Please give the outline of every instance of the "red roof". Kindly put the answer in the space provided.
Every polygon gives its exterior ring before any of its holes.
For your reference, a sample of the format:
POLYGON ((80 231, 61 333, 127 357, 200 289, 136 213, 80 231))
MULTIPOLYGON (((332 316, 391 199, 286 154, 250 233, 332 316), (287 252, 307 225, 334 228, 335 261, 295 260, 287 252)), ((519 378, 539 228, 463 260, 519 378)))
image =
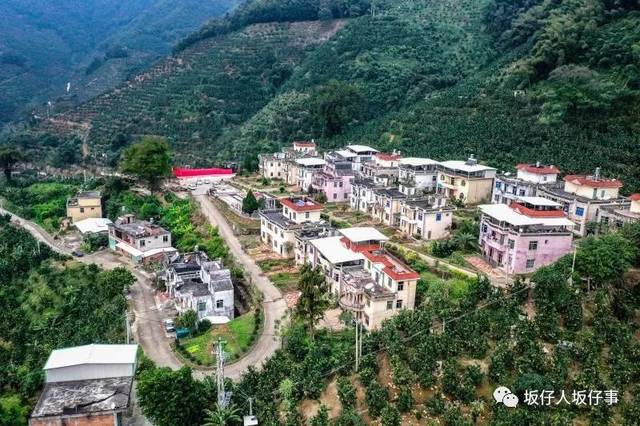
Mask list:
POLYGON ((288 198, 280 199, 281 204, 288 207, 293 210, 297 212, 303 212, 314 211, 323 209, 323 205, 314 201, 310 199, 302 198, 296 199, 288 198))
POLYGON ((532 209, 515 202, 514 202, 509 206, 519 213, 529 217, 547 218, 564 217, 566 216, 563 210, 553 209, 555 210, 538 210, 532 209))
POLYGON ((389 161, 398 160, 402 158, 402 155, 398 154, 378 153, 377 152, 376 157, 379 159, 385 161, 389 161))
POLYGON ((315 142, 311 141, 295 141, 293 142, 294 146, 305 147, 314 147, 316 146, 315 142))
POLYGON ((635 193, 631 195, 630 196, 629 198, 633 201, 640 201, 640 193, 635 193))
POLYGON ((535 164, 519 164, 516 166, 518 170, 525 171, 530 173, 539 174, 557 174, 561 172, 556 166, 550 165, 548 166, 544 165, 538 166, 535 164))
POLYGON ((564 179, 565 181, 580 185, 583 185, 596 188, 619 188, 623 186, 623 184, 621 181, 614 179, 594 179, 591 177, 580 175, 567 175, 564 179))
POLYGON ((173 169, 174 176, 178 178, 189 177, 195 177, 218 176, 225 176, 232 175, 233 173, 232 169, 212 168, 195 169, 177 168, 173 169))
POLYGON ((377 252, 371 251, 363 251, 362 254, 373 263, 381 263, 384 265, 383 272, 394 280, 397 281, 419 279, 420 275, 416 272, 400 261, 394 258, 387 252, 378 250, 377 252))

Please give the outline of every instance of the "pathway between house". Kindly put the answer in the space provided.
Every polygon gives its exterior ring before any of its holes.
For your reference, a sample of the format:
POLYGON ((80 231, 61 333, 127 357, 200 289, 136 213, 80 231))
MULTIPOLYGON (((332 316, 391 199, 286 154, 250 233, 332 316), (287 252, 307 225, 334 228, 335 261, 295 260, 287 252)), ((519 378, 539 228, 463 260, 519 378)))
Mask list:
POLYGON ((239 241, 228 222, 211 201, 206 194, 195 194, 194 197, 199 204, 202 212, 212 225, 217 227, 220 235, 226 242, 234 258, 244 269, 252 283, 263 295, 263 312, 264 318, 262 331, 260 336, 248 352, 236 362, 229 364, 225 367, 225 376, 234 379, 238 378, 251 366, 260 368, 265 361, 272 356, 280 346, 281 342, 279 336, 276 336, 276 323, 283 320, 286 314, 286 304, 279 289, 265 276, 255 262, 243 249, 239 241))

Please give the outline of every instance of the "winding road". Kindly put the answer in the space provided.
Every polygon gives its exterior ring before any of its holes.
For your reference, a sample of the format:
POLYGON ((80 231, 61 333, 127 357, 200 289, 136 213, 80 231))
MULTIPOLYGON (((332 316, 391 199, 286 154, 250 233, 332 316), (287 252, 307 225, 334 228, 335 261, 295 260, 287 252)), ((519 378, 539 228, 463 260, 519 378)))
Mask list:
MULTIPOLYGON (((258 368, 280 347, 281 342, 276 333, 276 325, 286 316, 286 304, 279 289, 268 280, 257 265, 244 251, 230 225, 205 194, 197 194, 193 195, 200 205, 202 212, 212 225, 216 226, 237 262, 243 267, 251 282, 263 295, 263 312, 264 318, 262 332, 250 350, 235 362, 225 366, 225 377, 237 380, 251 366, 258 368)), ((131 288, 130 294, 134 319, 131 328, 136 341, 142 346, 146 355, 159 366, 177 369, 183 365, 170 348, 170 342, 163 330, 162 321, 166 316, 155 302, 155 291, 152 285, 152 277, 121 257, 107 250, 102 250, 82 257, 74 257, 77 261, 87 264, 94 263, 106 269, 124 266, 137 278, 136 282, 131 288)), ((72 249, 61 244, 37 224, 20 217, 0 207, 0 213, 10 215, 13 222, 29 232, 38 240, 59 253, 71 256, 72 249)), ((193 368, 195 377, 200 378, 212 374, 212 370, 207 368, 193 368)))
POLYGON ((194 198, 200 205, 202 212, 211 224, 217 227, 221 237, 225 240, 235 260, 241 265, 250 278, 252 283, 263 295, 263 313, 264 317, 262 333, 255 343, 251 350, 236 362, 225 366, 225 376, 234 379, 238 378, 251 366, 259 368, 279 348, 281 343, 280 339, 276 334, 276 328, 277 322, 282 320, 286 313, 286 304, 279 289, 273 285, 269 279, 265 277, 263 273, 250 256, 246 254, 228 222, 205 194, 194 194, 194 198))

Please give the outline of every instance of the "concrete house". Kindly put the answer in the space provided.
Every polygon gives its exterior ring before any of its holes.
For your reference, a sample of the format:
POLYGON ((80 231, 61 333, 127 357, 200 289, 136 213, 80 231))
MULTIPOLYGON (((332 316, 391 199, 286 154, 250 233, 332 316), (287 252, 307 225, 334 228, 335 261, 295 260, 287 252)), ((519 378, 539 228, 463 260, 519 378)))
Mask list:
POLYGON ((349 155, 350 160, 353 164, 353 170, 361 174, 364 164, 373 161, 374 157, 379 151, 369 146, 361 145, 347 145, 343 151, 346 151, 345 155, 349 155))
POLYGON ((295 231, 302 228, 306 225, 310 225, 321 222, 321 213, 324 207, 323 205, 305 197, 297 198, 288 198, 280 199, 281 209, 260 210, 259 214, 261 218, 261 241, 268 246, 276 253, 284 257, 294 257, 295 253, 295 231))
POLYGON ((373 190, 374 194, 374 200, 372 215, 375 220, 389 226, 394 226, 396 227, 400 225, 401 206, 402 202, 407 199, 406 195, 395 188, 378 188, 373 190))
POLYGON ((496 175, 496 169, 478 164, 477 160, 472 156, 466 161, 448 161, 440 162, 438 166, 437 188, 437 192, 451 199, 459 200, 466 204, 475 204, 490 201, 494 184, 494 179, 496 175))
POLYGON ((163 276, 169 296, 174 300, 178 312, 193 310, 198 314, 198 320, 207 319, 214 324, 226 323, 234 318, 234 287, 232 282, 230 269, 225 268, 221 260, 211 261, 204 252, 195 252, 173 256, 165 265, 165 270, 163 276))
POLYGON ((605 206, 600 209, 599 214, 599 221, 603 224, 615 229, 623 226, 628 223, 640 221, 640 193, 630 195, 628 202, 613 206, 605 206))
POLYGON ((72 222, 75 223, 85 219, 94 218, 102 218, 102 206, 101 193, 98 191, 84 191, 77 194, 77 195, 68 199, 66 205, 66 211, 67 217, 71 218, 72 222))
POLYGON ((129 410, 130 398, 136 367, 138 345, 125 345, 93 344, 56 350, 52 351, 44 367, 45 377, 45 385, 29 420, 29 426, 106 426, 123 425, 123 417, 129 410))
POLYGON ((399 190, 408 196, 413 197, 418 197, 425 192, 435 192, 437 183, 437 170, 438 162, 428 158, 418 158, 412 157, 410 158, 404 158, 399 161, 398 174, 399 190))
POLYGON ((332 293, 337 298, 341 308, 352 313, 367 329, 378 329, 384 320, 394 315, 402 309, 414 309, 416 285, 420 275, 383 249, 383 243, 389 239, 373 227, 343 229, 338 231, 343 236, 334 236, 311 240, 312 252, 310 256, 312 266, 321 268, 324 272, 332 293))
POLYGON ((393 153, 376 153, 373 158, 373 160, 363 164, 361 173, 364 178, 372 179, 377 184, 384 186, 391 186, 395 185, 398 178, 398 167, 403 156, 395 152, 393 153))
POLYGON ((325 157, 326 162, 323 170, 318 172, 313 175, 313 180, 312 185, 315 190, 325 194, 329 203, 334 202, 348 202, 351 191, 351 182, 355 177, 355 173, 352 168, 352 163, 343 159, 333 153, 328 153, 325 157))
POLYGON ((503 204, 480 205, 481 215, 479 242, 482 254, 487 261, 494 266, 504 268, 508 274, 532 273, 541 267, 551 264, 572 251, 572 230, 574 223, 567 218, 560 204, 541 197, 520 197, 509 205, 503 204))
POLYGON ((539 186, 555 184, 560 170, 556 167, 552 165, 544 165, 539 162, 535 164, 518 164, 516 177, 508 173, 497 175, 493 189, 492 202, 497 203, 509 204, 519 197, 529 197, 536 196, 539 186))
POLYGON ((408 199, 402 200, 400 206, 401 212, 399 228, 406 236, 416 236, 425 240, 434 240, 446 238, 450 235, 455 208, 448 203, 446 198, 437 195, 434 195, 419 199, 408 199))
POLYGON ((118 218, 115 222, 108 225, 109 231, 109 245, 110 249, 116 251, 129 258, 135 263, 144 263, 154 261, 160 261, 164 260, 166 256, 178 251, 172 247, 171 233, 158 225, 145 221, 135 219, 133 215, 129 214, 118 218))
POLYGON ((326 162, 324 159, 312 157, 306 157, 304 158, 300 158, 295 160, 298 172, 298 178, 296 184, 301 191, 306 191, 313 185, 315 174, 320 172, 324 169, 326 162))
POLYGON ((374 203, 376 202, 375 189, 382 189, 383 187, 377 184, 371 179, 366 179, 356 178, 351 183, 350 205, 351 209, 368 214, 373 214, 374 203))
POLYGON ((588 222, 599 222, 599 215, 601 210, 607 208, 619 208, 628 203, 627 199, 619 195, 619 189, 623 186, 622 182, 616 179, 609 179, 601 177, 599 168, 595 172, 593 176, 577 175, 568 175, 564 177, 564 184, 540 187, 538 192, 541 196, 561 204, 564 211, 568 214, 568 218, 575 223, 573 231, 576 235, 582 236, 586 235, 588 222))

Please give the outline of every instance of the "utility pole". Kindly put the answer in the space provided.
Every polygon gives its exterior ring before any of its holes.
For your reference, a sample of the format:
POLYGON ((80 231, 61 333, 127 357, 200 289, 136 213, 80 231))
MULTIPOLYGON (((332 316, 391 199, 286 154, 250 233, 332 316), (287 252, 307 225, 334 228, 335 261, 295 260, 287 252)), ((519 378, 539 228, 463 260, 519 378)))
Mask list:
POLYGON ((359 338, 358 331, 359 323, 356 319, 355 322, 355 369, 356 373, 359 369, 359 338))
POLYGON ((228 405, 230 400, 231 394, 226 392, 224 386, 224 367, 225 359, 224 344, 227 343, 220 338, 218 338, 216 349, 217 366, 216 371, 217 397, 217 403, 220 408, 224 408, 228 405))
POLYGON ((577 254, 577 245, 576 247, 573 254, 572 265, 571 270, 571 274, 568 280, 570 286, 574 285, 573 284, 573 277, 575 269, 575 266, 577 254))
POLYGON ((128 309, 125 313, 125 318, 126 338, 126 344, 130 344, 131 335, 130 332, 130 325, 129 314, 128 309))

